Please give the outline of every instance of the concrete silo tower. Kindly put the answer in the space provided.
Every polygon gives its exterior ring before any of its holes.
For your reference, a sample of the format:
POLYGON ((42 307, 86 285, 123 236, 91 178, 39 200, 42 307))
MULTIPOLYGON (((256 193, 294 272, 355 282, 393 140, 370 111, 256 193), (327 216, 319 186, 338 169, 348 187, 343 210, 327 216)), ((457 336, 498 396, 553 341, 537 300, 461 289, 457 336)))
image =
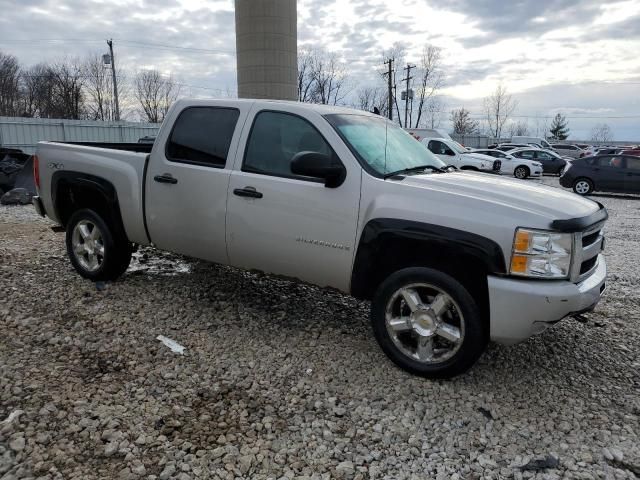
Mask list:
POLYGON ((239 98, 262 98, 292 100, 297 100, 297 21, 296 0, 235 0, 236 42, 238 92, 239 98))

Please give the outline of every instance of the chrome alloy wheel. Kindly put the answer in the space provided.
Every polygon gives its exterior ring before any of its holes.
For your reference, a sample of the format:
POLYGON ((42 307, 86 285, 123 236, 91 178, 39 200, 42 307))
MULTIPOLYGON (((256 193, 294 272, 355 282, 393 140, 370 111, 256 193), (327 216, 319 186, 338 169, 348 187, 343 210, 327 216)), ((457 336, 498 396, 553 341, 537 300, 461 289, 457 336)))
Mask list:
POLYGON ((72 241, 73 253, 80 265, 89 272, 93 272, 99 269, 104 260, 104 244, 102 234, 98 227, 90 221, 86 220, 81 220, 74 228, 72 234, 72 241))
POLYGON ((385 321, 387 330, 395 346, 405 355, 412 359, 425 364, 438 364, 451 358, 460 348, 464 338, 465 330, 464 319, 460 308, 451 296, 435 286, 424 283, 417 283, 404 286, 394 293, 387 304, 385 314, 385 321))
POLYGON ((577 182, 576 181, 575 188, 576 192, 582 195, 589 193, 590 189, 590 184, 585 180, 581 180, 577 182))

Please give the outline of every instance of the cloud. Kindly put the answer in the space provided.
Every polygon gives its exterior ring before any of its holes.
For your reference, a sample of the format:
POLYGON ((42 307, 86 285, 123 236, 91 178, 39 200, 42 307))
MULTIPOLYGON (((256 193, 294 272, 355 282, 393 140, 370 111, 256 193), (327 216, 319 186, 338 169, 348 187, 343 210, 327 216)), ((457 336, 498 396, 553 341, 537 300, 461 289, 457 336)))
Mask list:
MULTIPOLYGON (((501 81, 522 101, 519 110, 524 111, 529 99, 547 113, 562 107, 575 116, 592 110, 595 115, 617 115, 638 107, 637 85, 613 86, 605 82, 627 82, 640 78, 640 0, 604 2, 600 0, 450 0, 446 2, 431 0, 298 0, 298 38, 300 46, 321 47, 339 54, 351 75, 350 85, 380 84, 378 71, 382 69, 382 52, 399 43, 406 47, 405 61, 417 63, 423 46, 428 42, 441 48, 446 82, 442 96, 453 106, 460 103, 476 106, 501 81), (619 92, 626 92, 626 101, 620 101, 619 92)), ((190 96, 224 95, 227 89, 234 93, 236 86, 234 0, 114 0, 107 2, 80 0, 0 0, 0 50, 17 55, 24 66, 60 58, 106 53, 106 38, 114 38, 117 64, 132 72, 145 68, 156 68, 179 79, 190 96)), ((635 132, 640 138, 640 121, 635 132)))

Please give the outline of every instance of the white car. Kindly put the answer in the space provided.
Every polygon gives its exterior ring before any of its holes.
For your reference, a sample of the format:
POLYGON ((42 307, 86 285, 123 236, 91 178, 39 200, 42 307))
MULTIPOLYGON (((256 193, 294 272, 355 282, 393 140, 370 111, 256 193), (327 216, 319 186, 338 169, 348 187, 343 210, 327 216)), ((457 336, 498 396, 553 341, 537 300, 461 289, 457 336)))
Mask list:
POLYGON ((494 173, 500 173, 501 169, 501 161, 490 156, 470 151, 454 140, 443 138, 428 138, 422 138, 421 143, 424 145, 447 165, 452 165, 462 170, 470 170, 494 173))
POLYGON ((519 179, 525 179, 529 177, 541 177, 543 168, 541 163, 533 160, 522 158, 517 158, 506 152, 496 149, 475 149, 473 152, 493 157, 501 160, 501 173, 507 175, 512 175, 519 179))

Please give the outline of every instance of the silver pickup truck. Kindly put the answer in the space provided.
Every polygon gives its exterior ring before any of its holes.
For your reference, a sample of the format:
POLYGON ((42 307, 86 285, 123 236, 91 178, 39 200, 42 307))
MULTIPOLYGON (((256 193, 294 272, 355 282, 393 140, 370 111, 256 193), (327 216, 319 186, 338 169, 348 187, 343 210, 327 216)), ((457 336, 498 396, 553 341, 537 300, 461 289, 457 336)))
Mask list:
POLYGON ((230 100, 180 100, 172 107, 149 154, 142 145, 123 146, 134 151, 45 142, 39 144, 34 165, 39 196, 34 199, 37 210, 65 227, 68 256, 79 274, 91 280, 113 280, 126 271, 134 244, 146 245, 218 263, 273 273, 324 287, 332 287, 372 303, 371 318, 374 334, 385 353, 402 368, 428 377, 448 377, 466 370, 478 359, 490 339, 510 345, 543 331, 566 316, 594 309, 605 287, 606 265, 601 253, 606 210, 595 202, 558 189, 487 174, 457 171, 444 163, 402 129, 380 116, 343 108, 289 102, 230 100))

